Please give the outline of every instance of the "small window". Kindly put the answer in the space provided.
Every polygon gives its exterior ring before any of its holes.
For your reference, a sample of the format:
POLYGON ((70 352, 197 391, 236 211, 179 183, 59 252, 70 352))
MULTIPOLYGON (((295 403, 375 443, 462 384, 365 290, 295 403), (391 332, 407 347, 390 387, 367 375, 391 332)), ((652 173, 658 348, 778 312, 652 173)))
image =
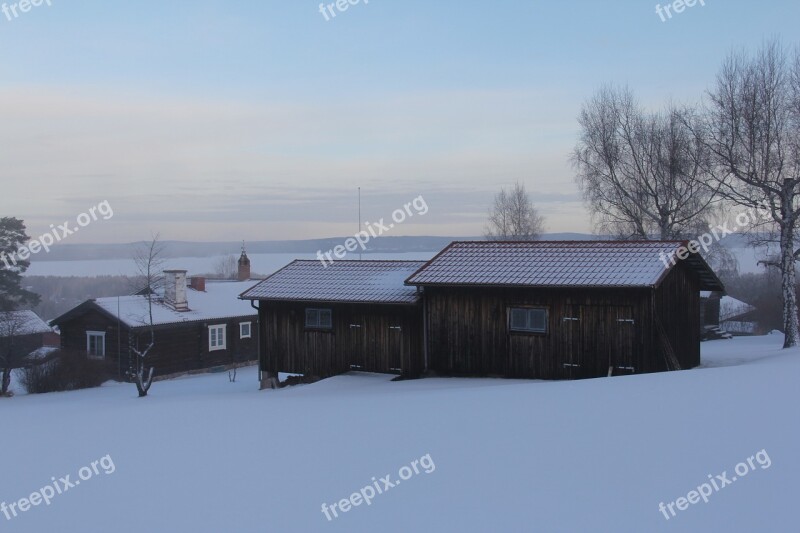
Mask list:
POLYGON ((239 324, 240 328, 240 338, 243 339, 247 338, 251 338, 252 335, 251 330, 251 322, 243 322, 239 324))
POLYGON ((101 358, 105 357, 105 332, 91 331, 87 331, 87 353, 90 357, 97 358, 101 358))
POLYGON ((306 317, 305 324, 306 328, 321 329, 332 329, 332 311, 329 309, 306 309, 306 317))
POLYGON ((510 331, 534 333, 547 333, 547 310, 543 308, 512 308, 510 311, 510 331))
POLYGON ((226 349, 226 325, 214 325, 209 327, 209 351, 223 350, 226 349))

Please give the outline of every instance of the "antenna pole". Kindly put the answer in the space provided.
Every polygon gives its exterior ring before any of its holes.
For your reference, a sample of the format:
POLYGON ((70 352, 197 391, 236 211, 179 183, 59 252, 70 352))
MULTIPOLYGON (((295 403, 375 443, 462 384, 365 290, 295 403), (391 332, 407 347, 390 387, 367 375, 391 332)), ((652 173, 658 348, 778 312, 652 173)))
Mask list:
MULTIPOLYGON (((362 231, 361 230, 361 188, 359 185, 358 190, 358 232, 362 231)), ((362 250, 359 250, 359 260, 363 259, 362 258, 362 250)))

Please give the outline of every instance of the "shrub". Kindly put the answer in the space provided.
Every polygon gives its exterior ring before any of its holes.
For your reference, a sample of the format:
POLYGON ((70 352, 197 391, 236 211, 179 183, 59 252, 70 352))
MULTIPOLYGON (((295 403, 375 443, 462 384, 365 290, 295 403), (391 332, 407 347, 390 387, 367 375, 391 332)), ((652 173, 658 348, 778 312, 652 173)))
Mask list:
POLYGON ((108 362, 104 360, 91 359, 85 353, 70 351, 58 351, 49 360, 43 363, 25 368, 21 370, 21 382, 29 394, 33 394, 74 390, 97 387, 109 379, 111 375, 111 370, 108 362))

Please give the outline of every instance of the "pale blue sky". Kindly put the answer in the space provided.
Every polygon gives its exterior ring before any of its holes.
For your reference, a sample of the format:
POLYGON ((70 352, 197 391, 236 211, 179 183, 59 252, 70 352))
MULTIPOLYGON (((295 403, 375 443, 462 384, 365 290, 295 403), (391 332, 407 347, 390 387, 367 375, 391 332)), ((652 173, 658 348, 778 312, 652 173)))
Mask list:
POLYGON ((591 231, 590 222, 580 200, 567 159, 577 137, 576 117, 582 104, 602 83, 629 84, 647 105, 658 105, 666 100, 695 101, 712 82, 723 57, 733 48, 755 48, 766 38, 779 36, 788 44, 800 43, 800 4, 795 0, 760 2, 706 0, 663 23, 650 0, 547 2, 535 1, 373 0, 355 5, 328 22, 318 11, 319 1, 295 0, 254 2, 53 0, 9 20, 0 12, 0 174, 0 214, 25 218, 33 235, 107 199, 116 215, 69 238, 74 242, 111 242, 139 240, 158 230, 165 238, 194 240, 283 239, 336 236, 355 232, 355 188, 362 185, 365 220, 389 216, 392 210, 422 194, 431 211, 394 229, 394 235, 479 235, 494 191, 522 180, 547 218, 549 231, 591 231))

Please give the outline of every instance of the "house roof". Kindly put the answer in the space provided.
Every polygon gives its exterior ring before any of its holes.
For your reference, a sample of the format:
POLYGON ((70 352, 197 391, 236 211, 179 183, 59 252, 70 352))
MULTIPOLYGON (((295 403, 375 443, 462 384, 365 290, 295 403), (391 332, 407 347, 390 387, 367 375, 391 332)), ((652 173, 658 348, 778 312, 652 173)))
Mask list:
MULTIPOLYGON (((248 303, 236 298, 241 292, 252 285, 252 281, 239 282, 231 281, 207 280, 204 293, 188 287, 186 291, 189 311, 179 312, 164 303, 159 295, 153 298, 153 325, 162 325, 250 316, 254 316, 258 313, 248 303)), ((142 327, 149 324, 149 316, 146 295, 133 295, 129 296, 98 298, 84 303, 50 322, 54 324, 59 324, 85 312, 86 306, 96 308, 115 319, 119 316, 122 323, 129 327, 142 327)))
POLYGON ((20 310, 0 313, 0 337, 18 336, 49 333, 53 332, 52 328, 38 316, 35 312, 28 310, 20 310))
POLYGON ((416 288, 404 285, 405 279, 424 265, 425 261, 337 261, 325 266, 320 261, 310 260, 296 260, 267 278, 241 295, 242 299, 255 300, 352 303, 415 304, 419 298, 416 288))
MULTIPOLYGON (((628 288, 657 286, 673 266, 670 261, 681 262, 675 255, 686 242, 676 241, 464 241, 452 243, 407 279, 409 285, 533 287, 612 287, 628 288)), ((698 254, 690 254, 685 262, 700 275, 702 290, 723 290, 722 284, 704 260, 698 254)))

